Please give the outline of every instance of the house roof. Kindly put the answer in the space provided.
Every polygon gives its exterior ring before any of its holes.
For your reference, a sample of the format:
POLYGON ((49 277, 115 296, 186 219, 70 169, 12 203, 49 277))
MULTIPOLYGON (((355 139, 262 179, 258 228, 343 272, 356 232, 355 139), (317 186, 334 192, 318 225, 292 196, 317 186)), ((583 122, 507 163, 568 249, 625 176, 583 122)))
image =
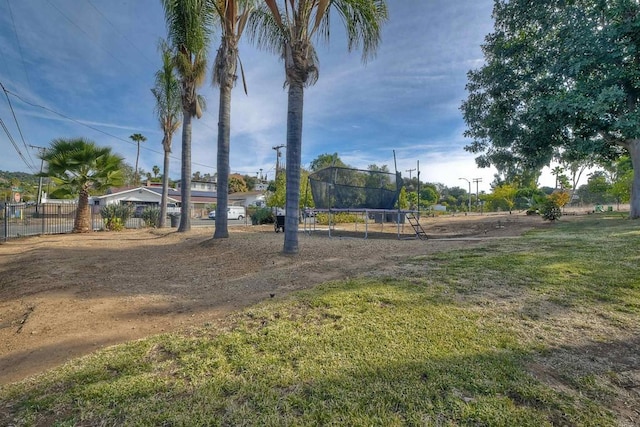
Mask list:
MULTIPOLYGON (((137 197, 135 195, 143 192, 150 193, 156 195, 161 194, 162 189, 160 187, 160 192, 154 190, 158 189, 154 187, 124 187, 122 188, 113 188, 109 189, 105 195, 100 196, 96 196, 93 198, 102 199, 108 198, 116 196, 121 198, 125 197, 132 201, 136 201, 137 197)), ((169 194, 169 199, 173 202, 179 202, 179 192, 178 195, 178 199, 171 194, 169 194)))

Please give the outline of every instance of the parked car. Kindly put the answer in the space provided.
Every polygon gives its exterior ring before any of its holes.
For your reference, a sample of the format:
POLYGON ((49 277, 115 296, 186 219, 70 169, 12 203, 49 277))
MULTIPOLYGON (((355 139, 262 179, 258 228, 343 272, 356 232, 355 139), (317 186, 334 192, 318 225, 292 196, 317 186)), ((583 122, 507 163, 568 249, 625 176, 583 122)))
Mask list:
MULTIPOLYGON (((243 220, 246 216, 246 212, 244 206, 228 206, 227 211, 228 219, 233 220, 243 220)), ((210 219, 216 219, 216 212, 217 211, 213 210, 209 212, 208 217, 210 219)))

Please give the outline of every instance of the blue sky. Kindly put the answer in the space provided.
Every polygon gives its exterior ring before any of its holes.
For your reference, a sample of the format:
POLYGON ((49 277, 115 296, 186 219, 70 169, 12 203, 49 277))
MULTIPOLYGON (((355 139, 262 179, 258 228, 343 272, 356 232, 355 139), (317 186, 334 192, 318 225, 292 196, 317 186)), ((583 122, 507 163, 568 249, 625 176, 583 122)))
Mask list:
MULTIPOLYGON (((305 91, 302 161, 306 166, 320 154, 337 152, 344 162, 360 169, 374 163, 394 169, 394 149, 399 171, 407 178, 419 161, 422 181, 469 188, 461 178, 483 178, 478 189, 487 191, 495 170, 477 168, 472 155, 462 149, 469 141, 462 136, 465 128, 459 108, 465 97, 466 71, 482 66, 481 42, 492 29, 492 0, 405 0, 389 2, 389 17, 376 58, 363 65, 359 51, 347 52, 345 40, 337 28, 329 44, 317 43, 321 70, 318 83, 305 91)), ((160 62, 156 44, 166 33, 160 0, 21 0, 0 0, 0 81, 12 95, 8 95, 20 128, 16 124, 4 93, 0 93, 0 115, 27 163, 23 161, 5 133, 0 131, 0 170, 29 172, 40 167, 37 151, 28 145, 46 147, 54 137, 85 137, 110 147, 134 166, 137 148, 128 136, 139 132, 147 137, 140 154, 140 167, 150 172, 154 164, 162 167, 162 136, 153 113, 154 102, 150 89, 160 62)), ((280 58, 243 43, 240 52, 247 79, 248 97, 239 84, 234 90, 232 104, 231 171, 254 176, 260 169, 273 179, 276 153, 271 147, 285 143, 287 91, 283 88, 284 72, 280 58)), ((203 119, 193 121, 193 171, 215 174, 218 90, 210 85, 210 77, 200 91, 209 103, 203 119)), ((180 177, 180 134, 174 136, 170 176, 180 177)), ((211 64, 220 38, 215 34, 210 51, 211 64)), ((553 186, 553 178, 545 173, 539 184, 553 186)))

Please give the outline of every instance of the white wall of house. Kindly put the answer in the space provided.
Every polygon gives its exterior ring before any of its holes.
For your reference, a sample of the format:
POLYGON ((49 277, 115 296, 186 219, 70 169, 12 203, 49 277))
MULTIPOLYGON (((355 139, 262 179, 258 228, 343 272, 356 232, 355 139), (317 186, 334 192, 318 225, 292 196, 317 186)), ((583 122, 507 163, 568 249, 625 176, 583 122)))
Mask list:
MULTIPOLYGON (((195 191, 216 192, 217 190, 217 184, 214 182, 201 181, 197 181, 191 180, 191 190, 195 191)), ((181 182, 177 180, 176 187, 179 191, 181 188, 181 182)))
MULTIPOLYGON (((139 204, 155 204, 159 205, 161 201, 161 194, 148 190, 143 187, 132 189, 116 193, 93 197, 90 203, 95 206, 101 207, 107 205, 129 203, 134 205, 139 204)), ((177 202, 170 198, 169 198, 169 202, 177 202)))

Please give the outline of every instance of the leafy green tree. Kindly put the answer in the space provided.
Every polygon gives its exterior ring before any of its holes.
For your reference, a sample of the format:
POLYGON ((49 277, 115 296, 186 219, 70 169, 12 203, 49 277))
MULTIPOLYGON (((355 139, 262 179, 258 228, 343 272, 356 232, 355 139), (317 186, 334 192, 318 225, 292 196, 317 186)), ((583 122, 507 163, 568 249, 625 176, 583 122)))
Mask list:
MULTIPOLYGON (((222 36, 213 67, 213 76, 212 83, 220 88, 217 147, 217 167, 218 179, 217 184, 218 192, 216 212, 214 238, 228 238, 228 193, 241 190, 237 188, 231 189, 229 158, 230 151, 231 105, 231 93, 237 79, 237 69, 239 62, 239 50, 238 45, 250 14, 254 7, 255 1, 245 0, 213 0, 212 4, 222 31, 222 36)), ((244 84, 244 73, 242 73, 243 82, 244 84)), ((247 185, 243 185, 245 192, 247 185)), ((246 83, 244 87, 246 93, 246 83)))
MULTIPOLYGON (((168 198, 170 157, 173 135, 177 131, 180 126, 180 116, 182 109, 181 91, 180 84, 174 70, 172 52, 170 46, 164 41, 160 41, 159 48, 162 60, 162 65, 155 75, 155 85, 151 91, 156 101, 155 112, 158 121, 163 134, 162 144, 164 153, 162 183, 162 191, 160 207, 160 211, 158 219, 158 227, 161 228, 165 226, 168 198)), ((153 167, 154 176, 158 174, 157 166, 153 167)))
POLYGON ((493 208, 504 207, 511 213, 515 205, 515 200, 518 192, 518 188, 512 184, 503 184, 493 189, 492 197, 490 198, 493 208))
POLYGON ((92 192, 104 191, 112 186, 122 185, 124 178, 121 170, 123 158, 112 153, 109 147, 98 147, 94 142, 84 139, 61 139, 51 141, 51 147, 40 156, 46 163, 43 175, 51 178, 58 188, 51 196, 62 195, 73 195, 78 197, 78 206, 72 231, 79 233, 92 231, 89 198, 92 192))
POLYGON ((154 179, 157 178, 160 172, 160 170, 159 166, 155 165, 152 167, 153 177, 154 179))
POLYGON ((274 184, 270 194, 267 198, 266 201, 267 206, 272 207, 281 207, 285 206, 286 200, 286 175, 283 173, 278 173, 276 177, 273 184, 274 184))
POLYGON ((286 85, 288 86, 287 136, 286 142, 287 150, 286 161, 287 179, 285 233, 283 252, 288 255, 298 253, 298 217, 301 159, 304 87, 314 84, 318 78, 318 58, 312 40, 318 35, 328 40, 330 33, 330 19, 332 8, 345 25, 348 49, 362 47, 364 61, 375 52, 381 37, 381 26, 387 17, 387 9, 384 0, 265 0, 262 7, 253 15, 251 31, 259 47, 266 48, 280 55, 284 61, 286 85))
POLYGON ((594 155, 601 159, 614 157, 624 152, 629 154, 634 166, 634 179, 630 218, 640 218, 640 87, 638 83, 640 64, 635 54, 639 41, 637 23, 640 17, 640 4, 633 0, 588 0, 562 1, 496 0, 494 7, 495 28, 483 46, 485 65, 480 69, 469 72, 468 98, 461 107, 467 126, 466 136, 473 138, 468 150, 479 155, 476 160, 480 166, 494 165, 500 172, 516 165, 537 170, 548 164, 558 149, 571 150, 578 159, 594 155))
POLYGON ((130 135, 130 139, 132 139, 137 145, 137 149, 135 167, 135 185, 139 185, 140 183, 140 176, 138 168, 139 157, 140 151, 140 142, 144 142, 148 139, 146 137, 139 133, 135 133, 135 134, 130 135))
POLYGON ((407 192, 405 187, 402 187, 398 196, 397 205, 399 209, 407 209, 409 208, 409 204, 407 192))
POLYGON ((426 207, 438 203, 440 197, 438 191, 434 185, 428 183, 421 186, 420 191, 420 200, 421 206, 426 207))
POLYGON ((341 167, 350 167, 346 164, 339 158, 338 153, 330 154, 326 153, 320 155, 310 162, 310 168, 311 172, 314 172, 324 168, 332 166, 341 167))
POLYGON ((179 76, 181 90, 182 110, 182 152, 181 175, 181 218, 177 232, 185 232, 191 229, 189 210, 191 203, 191 155, 192 117, 202 117, 202 98, 198 96, 197 90, 204 82, 206 76, 207 58, 207 51, 210 39, 210 32, 213 16, 210 0, 161 0, 164 10, 169 43, 173 52, 173 64, 179 76))

